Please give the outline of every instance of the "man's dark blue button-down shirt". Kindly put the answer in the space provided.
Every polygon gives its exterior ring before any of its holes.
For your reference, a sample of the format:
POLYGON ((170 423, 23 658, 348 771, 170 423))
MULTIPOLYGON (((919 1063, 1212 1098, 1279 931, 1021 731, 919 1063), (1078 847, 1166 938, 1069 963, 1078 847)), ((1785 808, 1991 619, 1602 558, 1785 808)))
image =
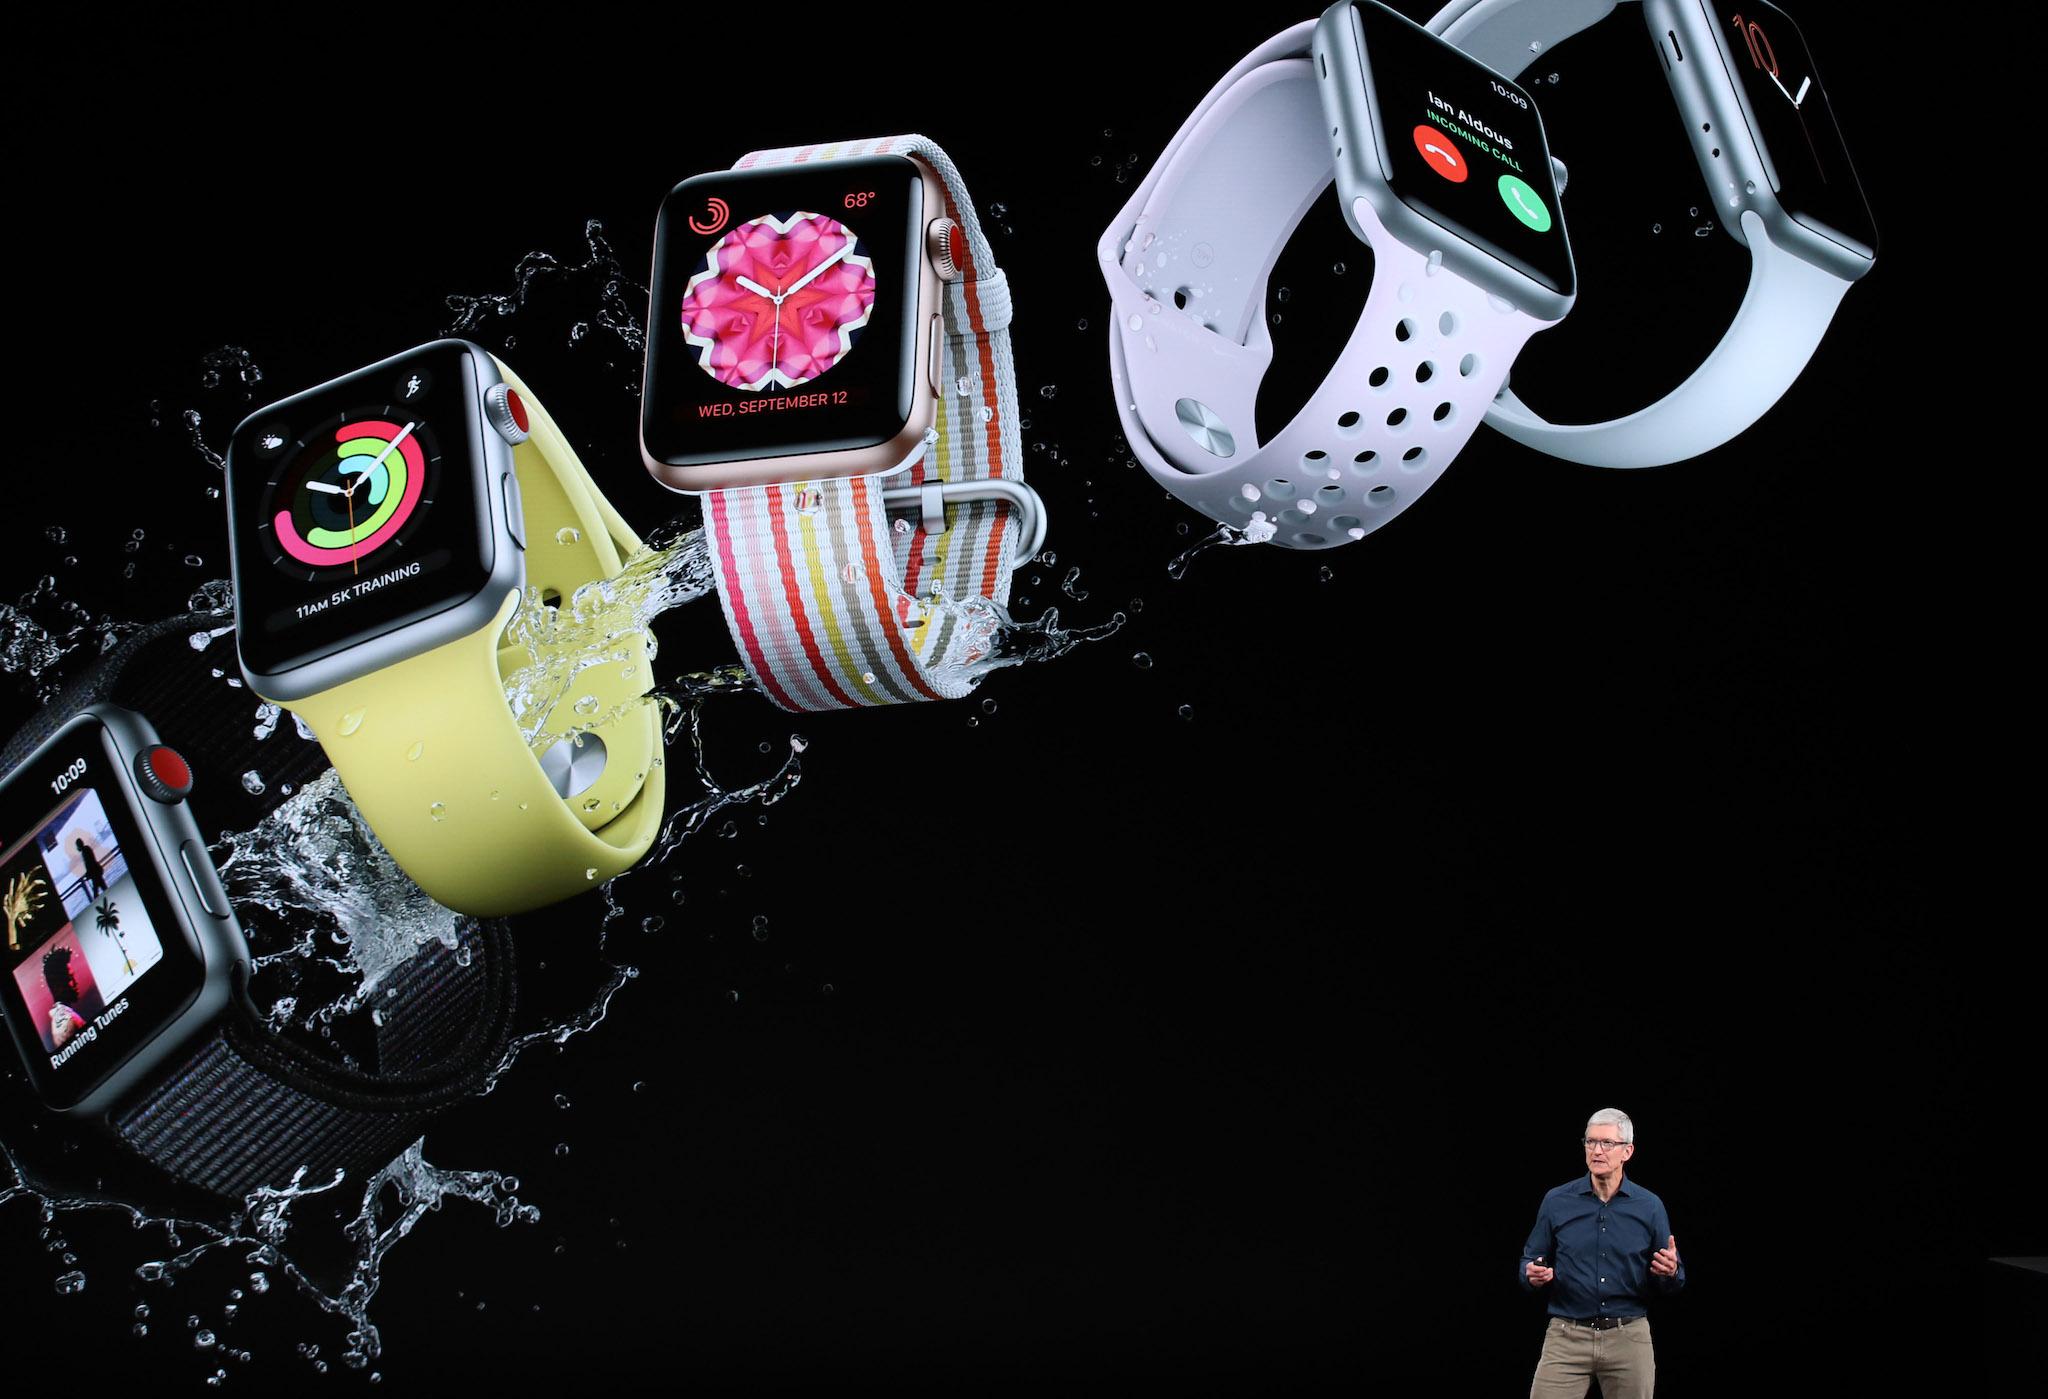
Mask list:
POLYGON ((1683 1260, 1675 1277, 1665 1278, 1649 1272, 1652 1253, 1663 1247, 1672 1232, 1664 1205, 1657 1196, 1625 1176, 1608 1202, 1600 1201, 1587 1174, 1547 1192, 1517 1268, 1522 1288, 1531 1291, 1526 1266, 1538 1258, 1555 1270, 1548 1307, 1549 1315, 1574 1319, 1644 1316, 1648 1297, 1676 1292, 1685 1284, 1683 1260))

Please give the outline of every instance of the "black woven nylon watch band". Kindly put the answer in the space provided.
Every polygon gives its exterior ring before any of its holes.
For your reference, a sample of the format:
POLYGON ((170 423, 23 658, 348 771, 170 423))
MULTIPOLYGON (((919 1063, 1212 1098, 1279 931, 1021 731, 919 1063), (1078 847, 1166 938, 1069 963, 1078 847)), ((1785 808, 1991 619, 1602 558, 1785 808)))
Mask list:
POLYGON ((421 1133, 434 1114, 479 1092, 504 1053, 515 1001, 511 940, 500 923, 474 925, 457 948, 431 943, 394 972, 378 993, 383 1019, 377 1038, 379 1064, 374 1072, 349 1071, 232 1014, 190 1054, 109 1118, 120 1140, 182 1181, 237 1198, 260 1185, 284 1186, 304 1166, 307 1182, 326 1181, 339 1169, 355 1178, 375 1170, 421 1133))
MULTIPOLYGON (((467 925, 455 947, 430 942, 377 986, 374 1064, 358 1070, 280 1037, 258 1022, 241 995, 214 1028, 109 1116, 108 1125, 122 1143, 182 1181, 230 1197, 242 1197, 259 1185, 284 1186, 302 1166, 307 1182, 326 1182, 338 1169, 356 1177, 375 1170, 418 1136, 432 1116, 480 1092, 506 1052, 516 1001, 513 944, 503 922, 467 925)), ((191 801, 204 835, 252 827, 329 766, 319 745, 299 739, 284 715, 281 730, 257 738, 259 698, 226 682, 236 665, 231 637, 210 638, 225 622, 208 614, 185 614, 143 628, 123 640, 36 714, 0 753, 0 772, 11 768, 89 703, 114 703, 148 717, 163 741, 183 753, 197 776, 191 801), (240 775, 261 773, 261 791, 243 786, 240 775)))

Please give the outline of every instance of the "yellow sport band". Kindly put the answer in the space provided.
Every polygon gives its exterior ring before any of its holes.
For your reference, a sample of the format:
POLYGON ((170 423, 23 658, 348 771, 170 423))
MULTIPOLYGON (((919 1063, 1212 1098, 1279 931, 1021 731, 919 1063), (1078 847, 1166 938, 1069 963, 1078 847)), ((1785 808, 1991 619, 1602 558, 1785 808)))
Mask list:
MULTIPOLYGON (((632 867, 647 852, 661 827, 664 791, 659 715, 652 703, 630 704, 654 685, 647 649, 625 614, 619 618, 625 656, 583 669, 563 702, 607 717, 562 751, 555 779, 527 743, 507 699, 504 676, 530 659, 523 647, 499 648, 521 598, 517 586, 507 589, 488 624, 420 653, 285 703, 317 736, 359 810, 398 864, 437 902, 466 915, 489 917, 523 912, 569 897, 632 867)), ((491 480, 485 508, 504 509, 514 540, 523 539, 525 584, 550 602, 570 600, 586 584, 617 576, 640 540, 601 494, 552 419, 513 371, 492 357, 505 386, 517 395, 501 413, 520 414, 526 437, 510 449, 516 490, 491 480)))

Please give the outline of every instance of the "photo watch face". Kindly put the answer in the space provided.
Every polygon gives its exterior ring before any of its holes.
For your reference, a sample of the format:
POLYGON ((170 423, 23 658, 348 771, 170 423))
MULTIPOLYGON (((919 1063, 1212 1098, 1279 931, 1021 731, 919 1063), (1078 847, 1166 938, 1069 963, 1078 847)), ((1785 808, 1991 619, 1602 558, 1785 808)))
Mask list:
POLYGON ((101 722, 89 714, 0 784, 0 902, 5 928, 0 954, 0 1010, 36 1090, 50 1107, 76 1106, 182 1014, 200 993, 206 979, 203 959, 158 877, 146 843, 151 839, 115 770, 118 751, 101 722))
POLYGON ((801 166, 778 166, 700 176, 678 185, 665 201, 657 223, 643 407, 643 444, 654 459, 676 467, 874 447, 903 433, 913 408, 923 226, 927 219, 921 173, 905 156, 880 156, 801 166))
POLYGON ((228 476, 239 642, 245 667, 258 674, 281 673, 469 600, 486 584, 493 563, 480 404, 482 377, 469 346, 444 341, 396 357, 264 410, 242 423, 230 447, 228 476))
POLYGON ((1878 234, 1811 56, 1801 34, 1788 15, 1771 4, 1719 0, 1707 8, 1720 25, 1731 74, 1744 96, 1754 136, 1782 207, 1791 217, 1821 232, 1842 235, 1874 256, 1878 234))
POLYGON ((1553 291, 1568 297, 1575 291, 1574 272, 1540 118, 1526 90, 1394 12, 1374 3, 1356 3, 1365 60, 1391 190, 1409 208, 1553 291))

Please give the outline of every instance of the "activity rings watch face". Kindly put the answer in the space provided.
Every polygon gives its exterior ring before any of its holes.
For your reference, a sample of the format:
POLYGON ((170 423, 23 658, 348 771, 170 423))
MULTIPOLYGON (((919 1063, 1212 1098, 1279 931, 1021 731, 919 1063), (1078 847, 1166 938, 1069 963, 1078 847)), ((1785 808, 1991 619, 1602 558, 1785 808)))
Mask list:
POLYGON ((466 342, 442 340, 370 366, 256 412, 237 428, 228 451, 227 492, 240 654, 260 694, 279 701, 299 698, 480 626, 518 575, 520 551, 510 529, 510 499, 500 484, 512 472, 509 443, 487 421, 483 397, 501 378, 489 354, 466 342))
POLYGON ((928 369, 936 311, 924 231, 940 207, 918 162, 894 154, 710 173, 683 181, 664 200, 656 225, 641 422, 644 461, 656 479, 676 490, 701 491, 785 479, 873 474, 900 466, 917 450, 931 419, 934 390, 928 369))
POLYGON ((231 966, 245 953, 198 830, 180 802, 191 777, 182 759, 124 710, 93 709, 75 716, 0 783, 0 898, 4 898, 5 942, 0 948, 0 1008, 35 1091, 50 1108, 91 1114, 103 1110, 157 1060, 146 1051, 161 1038, 212 1018, 227 1000, 231 966))

